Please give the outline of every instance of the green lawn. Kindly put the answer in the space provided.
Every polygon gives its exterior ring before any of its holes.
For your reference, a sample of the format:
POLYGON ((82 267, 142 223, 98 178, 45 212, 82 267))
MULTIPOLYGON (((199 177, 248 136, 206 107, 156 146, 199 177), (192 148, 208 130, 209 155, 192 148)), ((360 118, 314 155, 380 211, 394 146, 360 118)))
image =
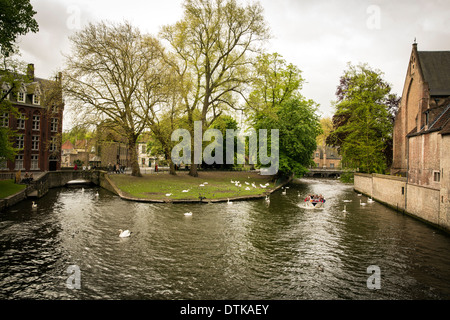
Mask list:
POLYGON ((0 198, 2 199, 14 194, 26 188, 26 185, 16 184, 11 180, 0 180, 0 198))
POLYGON ((200 196, 210 200, 233 198, 245 196, 258 196, 263 195, 276 186, 272 180, 273 176, 261 176, 256 173, 240 172, 200 172, 198 177, 191 177, 185 172, 177 172, 177 176, 173 176, 166 173, 144 175, 139 178, 121 174, 110 174, 109 177, 114 184, 122 191, 126 194, 135 198, 155 200, 198 200, 200 196), (241 187, 236 186, 231 180, 236 181, 240 181, 241 187), (266 189, 260 186, 269 183, 266 189), (252 187, 253 182, 257 188, 252 187), (188 190, 188 192, 183 192, 183 190, 188 190))

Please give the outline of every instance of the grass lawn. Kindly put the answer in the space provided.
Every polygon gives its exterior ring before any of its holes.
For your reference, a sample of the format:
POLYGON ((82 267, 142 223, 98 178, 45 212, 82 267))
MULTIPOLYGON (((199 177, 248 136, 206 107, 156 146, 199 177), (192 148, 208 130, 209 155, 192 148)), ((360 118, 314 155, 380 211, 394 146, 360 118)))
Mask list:
POLYGON ((242 172, 199 172, 199 177, 191 177, 185 172, 177 172, 176 177, 166 173, 144 175, 139 178, 121 174, 110 174, 109 177, 114 184, 123 192, 128 195, 135 198, 157 200, 199 200, 200 196, 210 200, 233 198, 247 196, 254 196, 263 195, 275 187, 275 182, 272 181, 273 176, 263 176, 256 173, 242 172), (240 187, 231 182, 231 180, 240 182, 240 187), (266 188, 260 186, 269 183, 266 188), (256 187, 252 188, 252 182, 256 187), (189 190, 184 193, 183 190, 189 190))
POLYGON ((26 185, 16 184, 11 180, 0 180, 0 199, 2 199, 14 194, 26 188, 26 185))

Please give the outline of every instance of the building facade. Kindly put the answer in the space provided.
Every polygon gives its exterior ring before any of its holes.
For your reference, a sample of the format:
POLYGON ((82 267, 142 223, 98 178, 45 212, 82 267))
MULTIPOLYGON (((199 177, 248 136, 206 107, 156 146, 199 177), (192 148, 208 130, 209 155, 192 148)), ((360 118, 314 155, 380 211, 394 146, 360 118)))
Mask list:
POLYGON ((336 148, 325 146, 318 146, 313 155, 313 159, 316 168, 325 169, 335 169, 341 168, 341 157, 338 152, 336 148))
POLYGON ((50 171, 59 170, 61 166, 61 139, 63 120, 63 115, 64 105, 62 97, 61 84, 61 74, 54 80, 47 80, 34 77, 34 64, 28 64, 28 77, 30 82, 20 84, 19 88, 11 91, 8 84, 2 82, 2 89, 3 93, 11 92, 6 97, 18 111, 18 115, 7 113, 0 114, 0 126, 7 127, 16 132, 16 137, 14 146, 20 150, 13 161, 9 160, 0 159, 0 170, 5 171, 50 171))

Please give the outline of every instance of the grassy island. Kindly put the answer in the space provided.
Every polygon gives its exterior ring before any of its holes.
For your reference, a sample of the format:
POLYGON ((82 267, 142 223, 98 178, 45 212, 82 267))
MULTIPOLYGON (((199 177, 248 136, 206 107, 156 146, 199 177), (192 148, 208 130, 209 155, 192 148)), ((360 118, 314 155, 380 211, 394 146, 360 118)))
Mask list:
POLYGON ((186 172, 178 172, 175 176, 164 173, 143 175, 143 177, 135 177, 127 175, 115 174, 110 174, 108 177, 121 192, 128 197, 145 200, 156 200, 171 201, 194 200, 198 201, 200 197, 207 200, 221 200, 260 196, 267 194, 276 187, 273 176, 266 176, 248 172, 200 172, 198 177, 189 176, 186 172))

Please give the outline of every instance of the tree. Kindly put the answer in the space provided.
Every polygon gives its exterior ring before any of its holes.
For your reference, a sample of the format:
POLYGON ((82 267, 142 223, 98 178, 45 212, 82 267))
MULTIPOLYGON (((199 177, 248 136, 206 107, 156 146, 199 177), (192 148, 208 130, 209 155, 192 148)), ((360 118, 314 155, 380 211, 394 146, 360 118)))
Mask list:
POLYGON ((36 13, 30 3, 30 0, 0 0, 0 53, 6 57, 15 52, 16 51, 15 44, 17 36, 24 35, 30 31, 35 33, 40 29, 36 21, 33 17, 36 13))
POLYGON ((350 64, 341 79, 336 94, 338 99, 335 105, 336 111, 333 117, 333 130, 327 139, 327 144, 338 147, 346 165, 352 168, 358 168, 363 172, 384 172, 392 159, 385 156, 389 154, 389 147, 392 151, 392 140, 393 120, 400 99, 390 93, 391 87, 382 77, 382 71, 371 69, 366 63, 355 66, 350 64))
POLYGON ((161 75, 162 71, 161 55, 162 51, 159 41, 152 37, 143 34, 128 23, 116 24, 102 22, 96 25, 91 24, 70 38, 73 46, 73 52, 67 57, 64 88, 67 96, 73 100, 74 110, 82 122, 94 125, 100 123, 115 131, 126 138, 131 160, 132 176, 141 176, 137 156, 136 142, 139 136, 147 126, 149 118, 153 113, 152 108, 160 102, 159 89, 162 85, 161 75))
MULTIPOLYGON (((270 36, 262 14, 263 10, 259 3, 239 6, 235 0, 186 0, 184 4, 184 15, 182 19, 173 25, 163 27, 161 37, 168 42, 172 50, 171 55, 167 55, 168 60, 177 74, 180 78, 183 105, 189 121, 191 133, 194 129, 194 121, 198 120, 202 121, 203 131, 227 108, 234 108, 237 104, 236 96, 242 96, 245 85, 250 83, 251 75, 248 71, 252 62, 250 55, 260 51, 260 45, 270 36), (195 119, 195 110, 199 110, 199 119, 195 119)), ((197 176, 197 168, 194 162, 194 153, 192 148, 190 175, 197 176)))
POLYGON ((321 146, 325 146, 326 144, 326 140, 329 135, 333 129, 333 125, 332 120, 330 117, 320 118, 320 124, 322 129, 322 133, 317 137, 317 144, 321 146))
MULTIPOLYGON (((289 175, 294 174, 298 176, 302 176, 308 171, 307 169, 311 164, 311 156, 317 146, 316 141, 317 135, 321 133, 319 118, 316 113, 318 105, 311 100, 307 100, 299 96, 293 96, 276 107, 272 109, 270 115, 266 112, 258 112, 254 118, 254 127, 257 133, 259 129, 279 129, 279 164, 278 175, 289 175)), ((272 145, 269 140, 268 145, 272 145)))
MULTIPOLYGON (((317 109, 317 104, 311 100, 305 99, 300 93, 304 79, 301 76, 301 71, 292 64, 288 64, 279 54, 264 54, 259 57, 256 70, 257 80, 253 82, 253 89, 247 102, 248 110, 250 114, 250 120, 255 130, 264 129, 279 129, 279 175, 289 175, 293 173, 300 176, 307 172, 306 168, 311 165, 311 156, 316 148, 316 136, 321 133, 319 118, 316 113, 317 109)), ((269 140, 268 145, 272 145, 269 140)))

